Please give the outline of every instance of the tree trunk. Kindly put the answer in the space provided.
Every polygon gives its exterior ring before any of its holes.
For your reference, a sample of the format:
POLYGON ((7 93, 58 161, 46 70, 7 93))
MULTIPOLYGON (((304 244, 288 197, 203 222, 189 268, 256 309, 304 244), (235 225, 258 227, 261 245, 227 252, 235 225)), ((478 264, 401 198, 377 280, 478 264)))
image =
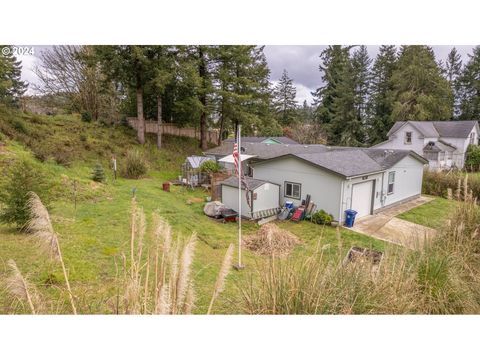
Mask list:
POLYGON ((161 150, 162 144, 162 100, 161 96, 157 96, 157 148, 161 150))
POLYGON ((141 144, 145 144, 145 122, 143 110, 143 90, 141 85, 137 84, 136 94, 137 104, 137 118, 138 122, 137 135, 138 142, 141 144))
POLYGON ((206 107, 207 103, 206 90, 207 79, 206 78, 207 74, 206 70, 205 57, 203 51, 202 46, 199 46, 199 75, 202 80, 202 90, 200 94, 199 99, 202 105, 202 112, 200 118, 200 146, 202 150, 207 150, 208 146, 207 141, 207 130, 206 107))
POLYGON ((223 139, 223 132, 225 119, 224 114, 224 99, 222 99, 221 107, 220 124, 219 131, 219 135, 217 145, 220 146, 223 139))

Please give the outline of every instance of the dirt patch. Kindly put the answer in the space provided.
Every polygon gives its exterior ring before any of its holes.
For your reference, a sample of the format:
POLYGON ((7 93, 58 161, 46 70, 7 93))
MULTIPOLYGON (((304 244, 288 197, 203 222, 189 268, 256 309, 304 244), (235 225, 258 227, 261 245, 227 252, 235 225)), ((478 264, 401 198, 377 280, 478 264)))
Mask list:
POLYGON ((244 237, 244 246, 248 249, 262 255, 267 255, 286 256, 292 251, 295 246, 301 243, 300 239, 296 236, 288 231, 280 229, 275 223, 269 223, 262 226, 255 234, 244 237))

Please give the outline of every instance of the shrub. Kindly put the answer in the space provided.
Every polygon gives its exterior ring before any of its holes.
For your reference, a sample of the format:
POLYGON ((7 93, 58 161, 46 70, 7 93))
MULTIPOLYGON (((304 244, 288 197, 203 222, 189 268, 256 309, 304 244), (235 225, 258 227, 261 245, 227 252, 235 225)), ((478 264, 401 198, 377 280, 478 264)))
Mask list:
POLYGON ((218 163, 213 160, 208 160, 204 162, 203 162, 200 167, 200 171, 205 172, 209 174, 216 173, 220 171, 220 167, 218 163))
POLYGON ((317 224, 326 225, 331 225, 332 222, 334 218, 333 219, 333 215, 329 214, 325 211, 323 210, 319 210, 312 215, 312 221, 317 224))
POLYGON ((24 134, 28 134, 28 130, 23 120, 18 119, 14 119, 12 122, 12 127, 19 132, 23 133, 24 134))
POLYGON ((48 174, 45 173, 41 167, 30 160, 26 159, 20 159, 10 170, 6 183, 0 190, 0 200, 3 204, 0 214, 0 222, 14 225, 19 228, 23 228, 30 219, 30 214, 27 207, 28 195, 30 191, 36 192, 45 204, 49 204, 51 192, 52 183, 48 178, 48 174))
POLYGON ((103 168, 101 164, 97 163, 93 169, 92 174, 92 180, 96 182, 100 182, 101 183, 105 181, 105 173, 103 168))
MULTIPOLYGON (((460 192, 461 191, 460 197, 464 197, 462 185, 465 179, 466 173, 457 171, 448 173, 425 170, 423 178, 422 193, 429 195, 440 196, 446 198, 448 197, 448 189, 451 189, 455 193, 458 189, 459 182, 461 186, 460 192)), ((471 190, 474 197, 480 198, 480 177, 469 175, 468 180, 469 189, 471 190)))
POLYGON ((147 173, 148 165, 143 153, 136 149, 134 150, 129 150, 126 155, 125 161, 125 165, 123 168, 122 175, 127 178, 137 179, 140 178, 147 173))
POLYGON ((476 145, 469 145, 467 149, 466 155, 465 166, 468 169, 472 171, 478 171, 480 168, 480 146, 476 145))
POLYGON ((82 111, 81 117, 82 121, 87 122, 91 122, 92 120, 92 116, 90 112, 86 111, 84 111, 83 113, 82 111))

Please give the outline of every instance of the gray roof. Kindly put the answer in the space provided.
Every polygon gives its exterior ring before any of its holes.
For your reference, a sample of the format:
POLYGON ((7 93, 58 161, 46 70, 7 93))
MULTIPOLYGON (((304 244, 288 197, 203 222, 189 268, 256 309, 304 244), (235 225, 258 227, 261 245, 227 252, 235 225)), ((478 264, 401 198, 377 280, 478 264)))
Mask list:
MULTIPOLYGON (((261 143, 267 139, 271 139, 283 144, 297 144, 299 143, 290 138, 285 136, 275 137, 257 137, 251 136, 253 137, 242 137, 241 139, 242 143, 246 142, 255 143, 261 143)), ((229 138, 224 140, 224 142, 233 142, 236 140, 233 138, 229 138)))
POLYGON ((208 160, 212 160, 210 158, 202 156, 194 156, 196 155, 187 157, 187 161, 193 169, 196 169, 200 167, 202 163, 208 160))
MULTIPOLYGON (((253 190, 264 184, 268 183, 273 184, 273 183, 267 181, 256 179, 250 177, 246 177, 245 176, 244 181, 247 185, 249 189, 249 190, 253 190)), ((238 188, 238 177, 236 176, 232 176, 219 183, 221 184, 233 187, 238 188)), ((246 184, 242 183, 242 189, 245 189, 245 185, 246 184)))
MULTIPOLYGON (((429 162, 413 151, 396 149, 391 150, 372 148, 338 147, 331 147, 323 145, 293 145, 250 143, 245 145, 245 154, 258 155, 253 161, 266 161, 285 156, 294 156, 313 164, 345 177, 350 177, 365 174, 383 171, 391 167, 407 156, 412 156, 422 163, 427 163, 429 162)), ((225 143, 218 147, 210 150, 206 152, 207 154, 218 155, 230 154, 233 149, 233 143, 225 143)))
POLYGON ((456 147, 450 144, 440 140, 436 142, 429 142, 423 149, 424 151, 433 152, 441 152, 448 151, 453 152, 456 148, 456 147))
POLYGON ((414 127, 425 137, 436 137, 459 138, 467 138, 473 127, 479 122, 475 120, 470 120, 466 121, 404 121, 396 122, 387 134, 388 136, 399 130, 404 124, 409 123, 414 127))
MULTIPOLYGON (((314 153, 328 149, 325 145, 321 145, 279 144, 251 143, 246 142, 241 144, 242 148, 246 150, 241 153, 252 155, 257 155, 259 159, 265 160, 287 154, 298 153, 314 153)), ((224 156, 232 154, 234 143, 232 142, 224 142, 222 145, 205 151, 205 154, 209 155, 224 156)))

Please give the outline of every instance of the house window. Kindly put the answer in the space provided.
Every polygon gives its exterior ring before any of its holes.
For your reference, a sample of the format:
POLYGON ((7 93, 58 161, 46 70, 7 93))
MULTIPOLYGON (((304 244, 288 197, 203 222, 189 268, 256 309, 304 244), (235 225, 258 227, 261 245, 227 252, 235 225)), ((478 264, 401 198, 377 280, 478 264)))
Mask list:
POLYGON ((395 175, 395 171, 393 171, 388 173, 388 186, 387 193, 389 194, 393 194, 394 190, 395 175))
POLYGON ((405 144, 411 144, 412 142, 412 132, 406 132, 405 135, 405 144))
POLYGON ((473 144, 471 145, 475 144, 475 134, 473 131, 470 135, 470 144, 473 144))
POLYGON ((301 197, 301 186, 299 183, 285 182, 284 191, 284 196, 287 197, 296 199, 300 199, 301 197))

